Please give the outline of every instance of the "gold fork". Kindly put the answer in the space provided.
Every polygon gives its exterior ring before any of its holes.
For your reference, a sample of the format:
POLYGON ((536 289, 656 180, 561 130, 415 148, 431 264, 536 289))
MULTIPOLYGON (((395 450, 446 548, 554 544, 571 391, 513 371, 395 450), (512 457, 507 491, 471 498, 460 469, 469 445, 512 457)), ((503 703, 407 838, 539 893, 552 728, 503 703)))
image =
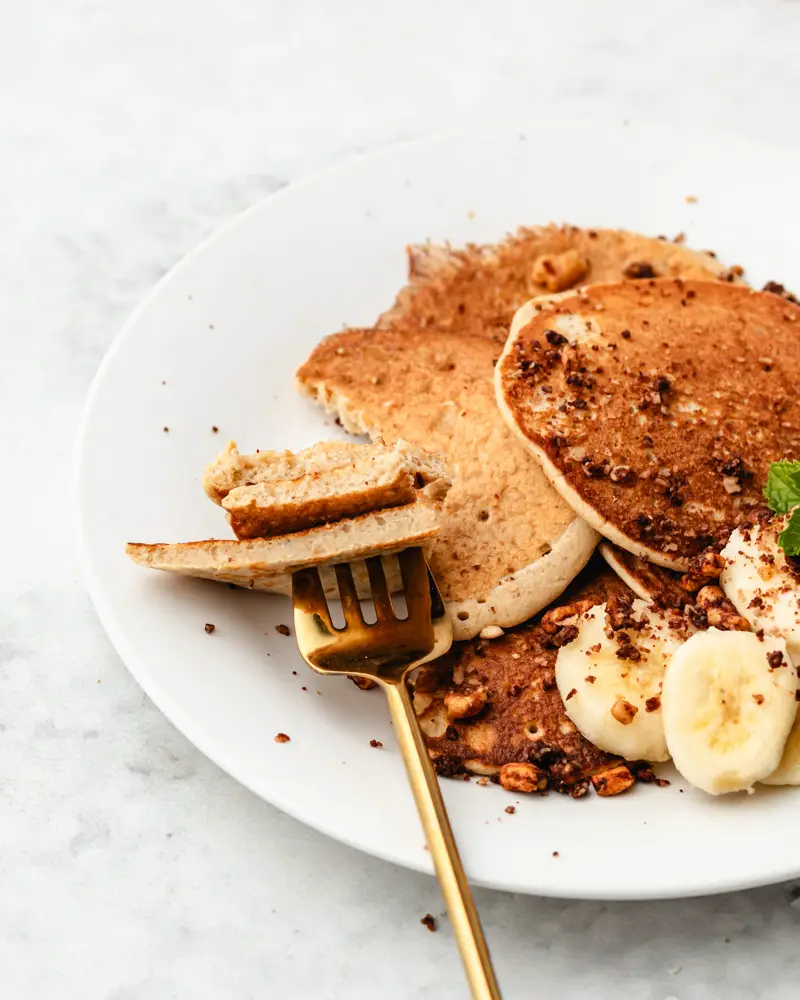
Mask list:
POLYGON ((409 548, 398 555, 408 617, 396 618, 380 556, 365 560, 377 621, 365 623, 350 564, 334 566, 345 620, 344 628, 334 627, 317 568, 299 570, 293 574, 293 599, 296 636, 301 655, 314 670, 324 674, 340 674, 378 681, 386 694, 394 728, 474 1000, 501 1000, 485 938, 458 852, 433 766, 422 737, 406 681, 410 670, 445 653, 452 645, 452 631, 440 593, 420 548, 409 548))

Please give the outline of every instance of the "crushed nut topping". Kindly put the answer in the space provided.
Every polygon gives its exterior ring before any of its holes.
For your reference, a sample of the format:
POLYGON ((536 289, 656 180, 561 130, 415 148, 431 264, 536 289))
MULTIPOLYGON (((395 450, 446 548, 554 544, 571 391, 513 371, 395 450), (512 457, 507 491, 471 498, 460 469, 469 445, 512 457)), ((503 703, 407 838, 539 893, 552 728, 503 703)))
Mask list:
POLYGON ((651 263, 640 261, 631 261, 623 268, 623 273, 626 278, 632 279, 655 278, 657 275, 651 263))
POLYGON ((583 279, 589 272, 589 261, 578 253, 574 248, 559 254, 545 254, 538 257, 534 264, 532 272, 532 278, 535 283, 546 287, 549 292, 560 292, 573 286, 583 279))
POLYGON ((775 670, 787 665, 782 652, 778 650, 770 652, 767 656, 770 671, 771 670, 775 670))
POLYGON ((635 779, 629 768, 625 764, 621 764, 592 776, 591 781, 592 785, 599 796, 606 797, 617 795, 626 791, 634 785, 635 779))
POLYGON ((448 718, 452 721, 457 720, 471 718, 481 712, 486 706, 488 699, 488 692, 484 684, 459 691, 449 691, 445 694, 444 703, 448 718))
POLYGON ((631 723, 638 711, 638 708, 627 701, 623 699, 618 699, 611 708, 611 713, 614 718, 623 725, 627 725, 631 723))
POLYGON ((751 631, 750 623, 736 612, 735 606, 728 600, 720 587, 713 585, 706 585, 698 593, 696 599, 697 606, 705 612, 708 625, 722 630, 739 631, 751 631))
POLYGON ((718 580, 726 564, 725 559, 718 553, 712 550, 707 550, 692 559, 689 570, 679 579, 679 586, 684 590, 690 593, 694 593, 713 580, 718 580))
POLYGON ((505 790, 523 793, 528 793, 544 791, 547 787, 548 779, 544 771, 530 763, 511 762, 503 765, 500 770, 499 777, 499 782, 505 790))

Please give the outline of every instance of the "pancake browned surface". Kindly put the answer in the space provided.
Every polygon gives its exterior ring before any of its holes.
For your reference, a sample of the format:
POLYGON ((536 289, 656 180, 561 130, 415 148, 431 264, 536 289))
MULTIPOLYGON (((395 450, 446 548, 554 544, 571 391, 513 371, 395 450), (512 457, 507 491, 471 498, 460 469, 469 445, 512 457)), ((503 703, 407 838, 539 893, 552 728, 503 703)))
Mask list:
POLYGON ((513 315, 529 298, 581 285, 615 281, 628 277, 680 277, 698 279, 737 278, 737 274, 727 271, 711 254, 695 251, 663 238, 651 238, 627 231, 550 225, 522 229, 499 244, 469 245, 462 250, 428 244, 409 247, 409 283, 399 294, 393 308, 381 316, 379 326, 413 325, 433 330, 485 336, 504 344, 513 315))
POLYGON ((681 608, 693 602, 691 594, 680 585, 681 575, 677 572, 651 563, 607 541, 602 541, 598 547, 600 553, 607 563, 638 597, 662 607, 681 608))
MULTIPOLYGON (((531 763, 544 772, 549 787, 578 794, 586 790, 585 777, 613 766, 618 761, 586 741, 568 718, 554 678, 559 639, 558 630, 544 627, 541 616, 493 640, 476 639, 456 645, 447 657, 421 669, 415 685, 415 707, 438 773, 450 776, 465 772, 492 776, 510 763, 531 763), (473 713, 464 718, 458 717, 465 711, 473 713)), ((563 608, 582 600, 601 603, 614 594, 631 593, 625 585, 596 555, 555 606, 563 608)))
POLYGON ((469 638, 487 624, 513 625, 529 617, 559 595, 588 559, 597 540, 597 534, 580 520, 552 488, 536 460, 520 447, 497 411, 491 379, 497 348, 488 339, 406 328, 402 330, 352 330, 326 338, 297 373, 300 388, 338 416, 347 430, 392 440, 401 437, 442 457, 454 483, 443 503, 440 538, 431 553, 432 567, 452 615, 457 638, 469 638))
POLYGON ((497 400, 510 426, 541 461, 552 482, 573 508, 616 544, 661 565, 685 570, 691 557, 709 546, 720 547, 739 518, 761 502, 761 488, 771 461, 800 452, 800 405, 795 387, 800 364, 800 307, 780 296, 728 284, 664 279, 610 284, 540 301, 538 310, 521 310, 496 371, 497 400))

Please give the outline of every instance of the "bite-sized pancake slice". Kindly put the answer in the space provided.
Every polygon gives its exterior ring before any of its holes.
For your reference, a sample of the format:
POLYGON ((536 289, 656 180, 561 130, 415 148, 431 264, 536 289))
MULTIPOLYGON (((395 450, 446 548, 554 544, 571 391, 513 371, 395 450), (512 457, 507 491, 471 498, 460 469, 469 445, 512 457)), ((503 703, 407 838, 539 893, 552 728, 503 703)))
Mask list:
MULTIPOLYGON (((295 571, 310 567, 328 568, 338 563, 357 562, 356 582, 361 595, 368 596, 370 591, 362 561, 373 556, 390 556, 412 546, 426 547, 438 531, 439 511, 435 504, 415 503, 364 514, 332 523, 276 537, 235 540, 213 539, 180 543, 127 543, 126 553, 134 562, 152 569, 231 584, 244 588, 291 594, 291 577, 295 571)), ((338 595, 333 570, 323 572, 323 582, 330 597, 338 595)), ((392 563, 389 575, 390 586, 399 589, 399 577, 392 563)))
POLYGON ((681 574, 649 562, 607 541, 602 541, 597 548, 606 562, 631 590, 640 598, 663 607, 681 608, 692 603, 692 596, 687 590, 680 586, 681 574))
MULTIPOLYGON (((568 718, 555 681, 555 666, 560 641, 558 625, 551 622, 560 615, 542 615, 494 640, 475 639, 456 645, 446 657, 422 668, 416 678, 414 700, 423 733, 438 773, 449 776, 465 772, 480 775, 499 775, 501 784, 515 790, 518 774, 502 771, 506 764, 532 764, 543 773, 548 787, 579 794, 586 790, 586 778, 614 766, 619 760, 588 743, 568 718)), ((611 596, 631 593, 626 586, 596 555, 553 608, 574 609, 577 602, 586 601, 586 607, 604 602, 611 596)))
POLYGON ((469 245, 463 249, 427 244, 409 247, 409 284, 400 292, 392 309, 382 315, 379 326, 415 325, 430 330, 479 335, 504 344, 513 315, 529 298, 582 285, 641 277, 676 277, 738 281, 741 269, 727 270, 710 253, 698 252, 663 238, 651 238, 627 231, 550 225, 522 229, 497 245, 469 245))
POLYGON ((800 368, 800 306, 776 295, 724 283, 656 279, 596 286, 531 303, 518 313, 496 372, 497 403, 510 426, 538 459, 555 487, 577 512, 614 543, 661 566, 686 570, 691 557, 709 547, 721 547, 737 522, 762 500, 761 491, 771 461, 800 453, 800 405, 796 381, 800 368))
POLYGON ((400 437, 441 456, 454 482, 442 506, 439 536, 431 551, 431 564, 460 640, 469 638, 491 623, 507 627, 525 620, 556 598, 587 562, 597 540, 597 533, 580 519, 552 488, 538 462, 521 447, 498 413, 490 373, 499 349, 488 339, 407 329, 403 330, 352 330, 326 338, 297 373, 298 387, 338 416, 346 430, 392 441, 400 437))

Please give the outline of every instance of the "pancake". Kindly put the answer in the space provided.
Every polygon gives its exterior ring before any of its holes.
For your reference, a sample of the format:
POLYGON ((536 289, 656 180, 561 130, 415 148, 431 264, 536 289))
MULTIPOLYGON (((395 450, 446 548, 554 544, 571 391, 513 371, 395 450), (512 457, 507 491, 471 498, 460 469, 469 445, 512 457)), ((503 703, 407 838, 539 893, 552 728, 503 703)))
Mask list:
POLYGON ((762 502, 761 492, 770 462, 800 452, 800 405, 795 388, 800 366, 800 306, 777 295, 723 283, 656 279, 595 286, 530 303, 517 314, 495 376, 498 404, 508 424, 542 465, 551 482, 577 513, 615 544, 656 564, 685 571, 692 557, 710 547, 720 549, 733 527, 762 502))
POLYGON ((664 238, 651 238, 627 231, 550 225, 522 229, 498 244, 470 245, 463 249, 427 244, 409 247, 409 283, 401 290, 392 309, 380 316, 379 327, 417 326, 424 329, 482 336, 504 344, 515 311, 532 297, 565 290, 578 285, 615 281, 628 277, 668 276, 707 280, 738 280, 741 269, 726 270, 710 253, 698 252, 664 238))
POLYGON ((431 565, 453 621, 456 639, 468 639, 489 624, 508 626, 524 621, 558 596, 589 559, 598 537, 553 490, 536 460, 520 447, 498 412, 490 377, 498 349, 489 339, 406 328, 402 330, 351 330, 326 338, 297 373, 298 387, 338 416, 346 430, 392 441, 400 437, 441 456, 454 482, 442 505, 440 535, 431 552, 431 565))
MULTIPOLYGON (((220 502, 237 538, 266 538, 299 531, 373 511, 419 502, 435 502, 445 495, 451 485, 439 460, 416 451, 402 441, 392 448, 379 443, 345 445, 339 442, 323 442, 298 454, 259 452, 254 455, 240 455, 232 441, 225 452, 215 460, 214 469, 224 466, 229 476, 226 483, 246 469, 250 475, 244 482, 229 489, 220 502)), ((220 492, 218 476, 207 472, 204 485, 207 491, 220 492)))
MULTIPOLYGON (((492 641, 477 639, 455 645, 447 656, 420 669, 415 682, 414 703, 423 733, 437 772, 445 777, 466 774, 497 776, 506 787, 524 790, 506 782, 503 765, 532 763, 545 775, 547 787, 577 795, 586 792, 587 778, 616 766, 620 761, 590 744, 567 717, 555 680, 555 663, 558 651, 558 632, 540 616, 492 641), (470 699, 479 712, 466 718, 456 717, 470 699)), ((565 607, 578 601, 601 603, 612 595, 631 594, 627 587, 596 555, 554 607, 565 607)))
MULTIPOLYGON (((198 577, 249 589, 291 593, 291 574, 300 569, 313 566, 326 567, 338 563, 365 559, 374 555, 389 556, 411 546, 427 546, 438 530, 439 512, 437 505, 425 503, 411 503, 276 537, 238 540, 212 539, 179 543, 127 543, 126 553, 134 562, 150 568, 192 577, 198 577)), ((356 581, 360 593, 369 594, 364 567, 358 563, 356 581)), ((327 594, 338 595, 334 575, 330 570, 323 578, 327 594)), ((395 585, 399 575, 390 562, 390 580, 395 585)))
POLYGON ((609 542, 603 540, 598 547, 599 554, 621 579, 638 597, 661 607, 681 608, 692 603, 692 595, 680 585, 681 574, 648 562, 609 542))

